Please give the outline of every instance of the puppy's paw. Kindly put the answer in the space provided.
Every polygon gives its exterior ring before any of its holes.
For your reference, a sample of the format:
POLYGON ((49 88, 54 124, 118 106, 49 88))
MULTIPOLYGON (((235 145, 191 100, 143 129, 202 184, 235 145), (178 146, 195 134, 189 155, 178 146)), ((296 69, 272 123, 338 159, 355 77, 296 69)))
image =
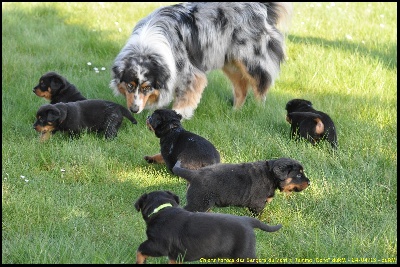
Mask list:
POLYGON ((152 164, 150 163, 155 163, 155 161, 153 157, 149 156, 144 156, 144 160, 146 160, 148 164, 149 163, 152 164))
POLYGON ((156 163, 160 164, 165 163, 165 162, 161 154, 155 154, 157 155, 149 156, 144 156, 144 159, 149 163, 156 163))

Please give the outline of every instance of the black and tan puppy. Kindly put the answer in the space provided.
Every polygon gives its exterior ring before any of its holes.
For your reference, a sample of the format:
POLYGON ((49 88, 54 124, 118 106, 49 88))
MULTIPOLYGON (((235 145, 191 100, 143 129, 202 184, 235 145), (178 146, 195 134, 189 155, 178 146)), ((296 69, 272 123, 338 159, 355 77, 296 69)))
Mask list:
POLYGON ((190 211, 196 211, 203 212, 208 210, 214 206, 221 207, 232 206, 247 207, 255 217, 259 215, 264 208, 266 203, 272 202, 276 189, 288 193, 293 192, 299 192, 308 187, 310 183, 309 179, 305 176, 302 165, 298 161, 288 158, 280 158, 272 160, 233 164, 227 163, 222 163, 204 167, 198 170, 189 170, 181 167, 179 161, 173 168, 173 173, 183 178, 189 182, 189 186, 186 194, 187 204, 184 208, 190 211))
POLYGON ((55 72, 48 72, 39 78, 39 82, 33 89, 33 91, 37 96, 42 97, 50 101, 51 104, 62 102, 66 103, 67 102, 73 102, 83 100, 87 100, 78 90, 74 85, 70 83, 67 79, 55 72))
POLYGON ((147 118, 146 122, 149 129, 154 132, 157 137, 160 138, 161 153, 151 156, 145 156, 144 159, 149 163, 165 163, 170 171, 179 159, 183 168, 196 169, 220 162, 220 154, 211 142, 200 136, 184 129, 181 124, 182 116, 173 110, 167 109, 157 109, 147 118))
POLYGON ((37 112, 36 117, 36 121, 33 125, 33 128, 37 131, 41 133, 41 141, 45 141, 50 137, 51 133, 58 131, 68 132, 72 135, 76 135, 85 130, 96 132, 104 132, 106 138, 114 138, 116 135, 124 117, 128 118, 134 125, 138 122, 135 119, 127 109, 121 105, 109 101, 95 99, 91 100, 84 100, 75 102, 51 104, 42 105, 37 112))
POLYGON ((138 199, 134 205, 137 211, 141 211, 144 220, 147 226, 147 240, 140 244, 137 250, 137 254, 136 263, 145 263, 147 257, 155 257, 168 256, 169 263, 173 263, 187 261, 194 261, 202 259, 214 260, 218 259, 225 263, 223 259, 234 261, 244 260, 244 262, 256 259, 255 246, 256 239, 253 228, 257 228, 267 232, 274 232, 280 229, 283 225, 269 226, 254 218, 243 216, 224 214, 199 212, 193 213, 179 207, 179 197, 168 191, 152 191, 154 192, 144 194, 138 199))
POLYGON ((296 139, 300 137, 304 138, 314 145, 322 140, 326 140, 330 143, 332 147, 336 149, 338 144, 337 139, 336 129, 334 123, 330 117, 325 113, 314 109, 311 102, 307 100, 301 99, 291 99, 286 105, 287 114, 286 119, 291 125, 291 137, 296 139))

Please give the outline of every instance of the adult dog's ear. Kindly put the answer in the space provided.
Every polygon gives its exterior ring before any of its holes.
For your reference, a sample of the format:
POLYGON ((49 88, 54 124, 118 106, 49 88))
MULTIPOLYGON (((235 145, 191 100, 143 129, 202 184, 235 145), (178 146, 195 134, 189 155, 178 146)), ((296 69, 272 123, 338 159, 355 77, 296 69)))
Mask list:
POLYGON ((122 70, 124 69, 118 64, 117 66, 117 62, 112 68, 112 71, 114 75, 113 74, 114 78, 115 78, 119 80, 121 79, 123 72, 122 70))
POLYGON ((174 199, 179 206, 180 201, 179 196, 176 195, 169 191, 165 191, 172 196, 173 196, 174 199))
POLYGON ((137 211, 140 211, 143 205, 143 201, 147 198, 147 193, 143 194, 135 203, 134 206, 137 211))
POLYGON ((288 176, 289 172, 292 170, 293 166, 290 162, 290 160, 285 158, 281 158, 281 159, 274 160, 274 161, 272 164, 272 171, 276 177, 280 180, 284 180, 289 177, 288 176))

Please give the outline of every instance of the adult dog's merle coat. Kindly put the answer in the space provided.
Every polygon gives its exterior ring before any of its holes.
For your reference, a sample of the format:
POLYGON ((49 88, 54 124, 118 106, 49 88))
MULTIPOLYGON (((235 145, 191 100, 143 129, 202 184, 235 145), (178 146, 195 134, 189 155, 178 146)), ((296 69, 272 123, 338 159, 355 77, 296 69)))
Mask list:
POLYGON ((311 102, 307 100, 301 99, 292 99, 287 103, 285 108, 287 112, 286 120, 291 124, 291 137, 295 139, 299 137, 304 138, 314 145, 322 140, 326 140, 330 143, 332 147, 336 149, 338 145, 336 129, 333 121, 330 116, 323 112, 314 109, 311 102))
POLYGON ((183 178, 189 182, 186 196, 187 200, 187 204, 184 208, 190 211, 197 211, 204 212, 214 206, 220 207, 233 206, 247 207, 251 211, 253 215, 258 215, 264 208, 266 203, 272 201, 276 189, 289 193, 293 191, 298 192, 307 188, 310 183, 309 179, 305 176, 302 165, 298 161, 288 158, 280 158, 272 160, 233 164, 229 163, 222 163, 209 166, 196 170, 189 170, 181 167, 179 161, 172 169, 173 173, 183 178))
POLYGON ((220 162, 220 154, 212 143, 205 138, 184 129, 181 123, 182 116, 173 110, 167 109, 157 109, 147 118, 146 122, 149 130, 153 131, 160 140, 161 153, 151 156, 145 156, 145 160, 150 163, 165 163, 170 171, 177 161, 180 161, 182 166, 189 169, 196 169, 220 162))
POLYGON ((86 99, 73 84, 70 83, 66 78, 55 72, 48 72, 40 77, 39 82, 33 89, 33 91, 37 96, 42 97, 48 100, 50 100, 50 104, 53 104, 61 102, 73 102, 82 100, 86 100, 86 99))
POLYGON ((278 28, 277 24, 287 24, 292 8, 291 3, 277 2, 188 2, 159 8, 138 22, 135 26, 127 42, 115 59, 112 68, 112 79, 110 85, 115 94, 122 94, 126 99, 128 108, 136 114, 147 108, 153 109, 167 107, 172 100, 172 108, 186 119, 190 118, 199 103, 207 83, 206 72, 220 68, 233 84, 234 108, 240 108, 245 101, 249 88, 253 89, 254 96, 260 101, 265 102, 267 92, 279 75, 280 65, 285 57, 284 36, 278 28))
POLYGON ((227 259, 234 260, 238 259, 247 260, 256 258, 255 245, 256 240, 253 228, 257 228, 267 232, 274 232, 280 229, 283 225, 270 226, 250 217, 214 213, 194 212, 190 212, 179 207, 179 197, 169 191, 155 191, 143 194, 134 204, 137 211, 141 211, 142 215, 147 227, 146 232, 147 236, 147 240, 140 244, 137 250, 137 254, 136 263, 145 263, 147 257, 155 257, 168 256, 170 263, 175 263, 179 261, 193 261, 201 259, 227 259))
POLYGON ((77 135, 84 130, 96 132, 104 132, 105 138, 114 138, 116 135, 124 117, 128 118, 135 125, 137 122, 130 112, 123 106, 113 102, 95 99, 74 102, 51 104, 42 105, 38 110, 36 116, 36 120, 32 127, 41 134, 41 141, 44 141, 49 138, 51 133, 58 131, 68 132, 72 135, 77 135))

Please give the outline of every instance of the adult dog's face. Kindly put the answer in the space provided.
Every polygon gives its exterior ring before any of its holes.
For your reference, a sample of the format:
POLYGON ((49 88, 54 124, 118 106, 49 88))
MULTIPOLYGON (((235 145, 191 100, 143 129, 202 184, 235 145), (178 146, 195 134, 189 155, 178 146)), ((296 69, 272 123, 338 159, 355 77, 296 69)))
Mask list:
POLYGON ((170 75, 168 70, 164 65, 161 58, 155 54, 148 56, 131 57, 118 61, 116 61, 112 69, 114 78, 111 83, 111 86, 114 90, 114 92, 118 92, 125 96, 127 101, 127 108, 134 113, 141 113, 146 106, 152 107, 157 105, 160 95, 160 90, 165 90, 165 83, 170 75))
POLYGON ((165 109, 158 109, 153 112, 153 114, 147 117, 146 122, 148 129, 154 132, 156 136, 160 138, 161 137, 167 133, 172 129, 179 127, 182 127, 180 122, 182 118, 182 116, 174 111, 175 110, 165 109))
POLYGON ((60 75, 54 72, 49 72, 45 74, 39 79, 39 83, 33 88, 33 92, 39 97, 43 97, 48 100, 51 100, 53 94, 64 87, 65 87, 66 83, 66 80, 60 75))

